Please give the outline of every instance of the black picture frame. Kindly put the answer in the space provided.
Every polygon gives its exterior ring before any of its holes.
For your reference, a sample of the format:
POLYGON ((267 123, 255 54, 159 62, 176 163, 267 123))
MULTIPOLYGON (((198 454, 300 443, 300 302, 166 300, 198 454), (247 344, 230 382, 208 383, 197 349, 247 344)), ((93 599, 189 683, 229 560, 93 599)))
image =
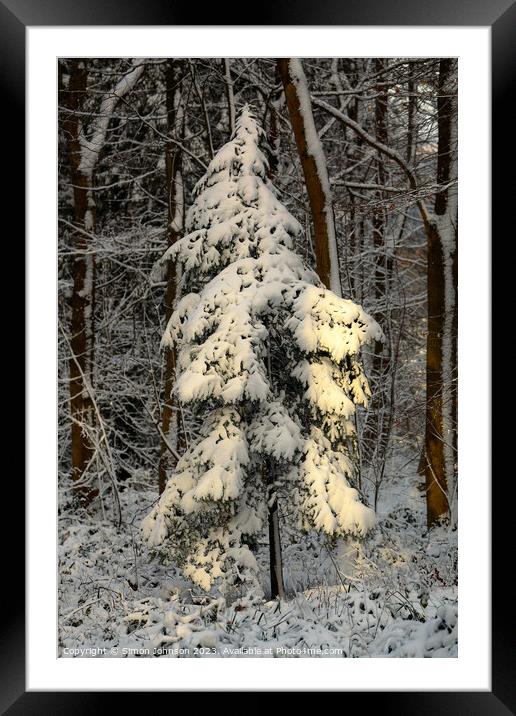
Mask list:
MULTIPOLYGON (((23 121, 25 106, 25 30, 27 26, 106 25, 196 25, 201 13, 204 25, 415 25, 490 26, 492 31, 493 169, 494 186, 492 196, 493 233, 501 233, 501 221, 514 202, 512 185, 500 178, 504 165, 514 165, 514 140, 506 141, 512 120, 507 118, 510 94, 516 86, 514 79, 516 36, 516 5, 510 0, 456 0, 455 4, 447 0, 363 0, 345 3, 332 0, 281 2, 255 10, 254 17, 244 17, 238 4, 231 2, 196 7, 158 0, 125 0, 122 4, 117 0, 0 0, 0 86, 2 90, 2 111, 4 154, 12 153, 5 189, 2 195, 9 212, 19 217, 16 233, 20 233, 24 215, 24 157, 25 134, 23 121)), ((504 525, 512 524, 510 491, 514 492, 514 480, 508 469, 501 489, 500 480, 493 482, 492 499, 493 512, 492 673, 492 692, 367 692, 368 706, 372 706, 371 699, 377 701, 382 713, 394 713, 398 715, 475 714, 494 716, 516 713, 515 683, 514 609, 502 601, 507 584, 507 539, 504 525)), ((39 714, 83 713, 120 707, 120 694, 87 692, 25 692, 25 617, 23 601, 24 567, 23 535, 18 528, 16 541, 4 536, 5 571, 12 591, 10 606, 0 621, 0 714, 39 714)), ((24 489, 22 479, 10 481, 8 501, 22 512, 24 489)), ((13 331, 18 322, 8 316, 13 331)), ((20 474, 19 451, 15 470, 20 474)), ((130 694, 134 702, 142 698, 137 694, 130 694)), ((346 694, 346 702, 355 695, 346 694)), ((20 237, 17 245, 24 246, 20 237)))

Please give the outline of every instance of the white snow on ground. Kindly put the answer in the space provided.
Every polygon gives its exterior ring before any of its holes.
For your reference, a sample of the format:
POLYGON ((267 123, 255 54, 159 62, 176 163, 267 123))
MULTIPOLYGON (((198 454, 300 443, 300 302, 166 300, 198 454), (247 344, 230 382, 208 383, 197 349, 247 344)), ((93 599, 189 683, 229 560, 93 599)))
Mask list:
MULTIPOLYGON (((420 478, 393 473, 378 507, 378 525, 363 547, 352 578, 340 574, 334 552, 320 537, 284 534, 285 583, 289 596, 285 602, 265 601, 258 603, 238 597, 228 607, 222 598, 204 595, 173 568, 154 562, 140 539, 139 522, 156 498, 156 493, 129 486, 123 493, 124 526, 120 532, 108 521, 78 523, 60 515, 60 605, 59 656, 148 657, 332 657, 457 657, 457 566, 456 533, 441 528, 426 535, 423 497, 417 488, 420 478)), ((263 583, 267 587, 267 544, 261 544, 256 555, 263 568, 263 583)))

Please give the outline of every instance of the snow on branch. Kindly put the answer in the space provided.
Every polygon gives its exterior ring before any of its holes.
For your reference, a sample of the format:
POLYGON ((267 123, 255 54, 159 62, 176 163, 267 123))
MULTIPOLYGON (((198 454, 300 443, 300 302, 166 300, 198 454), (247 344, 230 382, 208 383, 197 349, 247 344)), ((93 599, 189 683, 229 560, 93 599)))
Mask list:
POLYGON ((178 375, 174 389, 182 404, 189 404, 203 424, 201 436, 182 455, 158 503, 142 523, 146 542, 182 563, 185 574, 204 589, 210 589, 216 579, 257 569, 244 537, 261 533, 266 522, 270 495, 270 470, 274 475, 274 497, 297 507, 300 525, 334 535, 365 535, 374 523, 374 514, 351 484, 353 477, 350 445, 354 437, 353 417, 356 405, 366 405, 370 391, 358 357, 363 344, 383 338, 379 326, 358 306, 328 290, 292 248, 302 228, 278 200, 266 177, 267 161, 260 147, 265 135, 247 105, 239 113, 233 138, 218 151, 195 190, 195 200, 186 217, 186 235, 165 252, 164 262, 174 256, 183 267, 184 295, 170 318, 162 342, 165 348, 176 345, 178 375))
MULTIPOLYGON (((342 122, 346 126, 353 130, 357 134, 370 146, 376 149, 396 163, 403 171, 407 177, 410 186, 412 190, 417 190, 418 186, 416 177, 412 169, 399 152, 392 148, 384 144, 371 135, 360 125, 343 112, 319 98, 313 97, 313 103, 331 114, 342 122)), ((428 212, 422 200, 418 200, 417 203, 424 221, 428 221, 428 212)))
POLYGON ((316 249, 317 267, 322 280, 336 295, 341 295, 340 272, 330 183, 322 144, 317 132, 312 112, 310 92, 301 62, 297 57, 286 60, 278 60, 279 71, 282 76, 290 116, 300 157, 313 218, 316 249))
POLYGON ((105 94, 101 102, 100 110, 93 125, 90 139, 81 134, 81 159, 79 170, 84 176, 91 177, 97 162, 99 154, 106 141, 107 132, 111 118, 118 102, 122 98, 132 90, 144 72, 145 64, 144 59, 135 59, 131 70, 119 79, 113 90, 105 94))

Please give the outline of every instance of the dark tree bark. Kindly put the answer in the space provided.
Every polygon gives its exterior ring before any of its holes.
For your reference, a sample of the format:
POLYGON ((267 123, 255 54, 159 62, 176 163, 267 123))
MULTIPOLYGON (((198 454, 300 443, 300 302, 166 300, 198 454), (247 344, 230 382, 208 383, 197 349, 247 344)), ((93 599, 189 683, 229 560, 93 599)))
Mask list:
MULTIPOLYGON (((377 308, 374 316, 384 332, 385 342, 375 340, 372 361, 373 396, 364 431, 363 443, 366 459, 372 461, 375 473, 375 507, 382 477, 388 441, 388 425, 389 419, 387 413, 392 411, 388 398, 389 388, 388 384, 390 362, 388 353, 389 347, 389 325, 387 309, 388 285, 388 276, 392 274, 392 259, 389 259, 386 243, 386 219, 384 206, 385 194, 382 190, 377 189, 377 205, 374 209, 373 217, 374 273, 374 289, 377 308)), ((375 136, 377 141, 383 145, 388 145, 387 114, 387 90, 384 82, 379 81, 375 90, 375 136)), ((378 150, 377 155, 377 182, 379 187, 385 186, 387 182, 384 155, 378 150)), ((381 73, 385 68, 385 60, 377 58, 374 62, 375 73, 381 73)))
POLYGON ((411 71, 411 73, 407 82, 408 104, 407 112, 408 116, 407 123, 406 158, 407 163, 410 165, 412 161, 415 132, 414 122, 416 107, 416 101, 415 82, 411 71))
MULTIPOLYGON (((185 447, 183 422, 179 404, 173 393, 173 389, 176 377, 176 349, 172 347, 166 351, 164 371, 164 401, 161 418, 163 436, 161 441, 158 479, 160 495, 166 487, 168 472, 174 469, 177 462, 177 456, 185 447), (176 454, 171 452, 171 446, 176 454)), ((167 241, 170 248, 181 236, 183 229, 184 197, 181 148, 176 143, 168 141, 165 148, 166 179, 167 185, 167 241)), ((184 61, 169 59, 166 68, 166 105, 169 136, 175 138, 182 135, 184 123, 181 93, 181 85, 184 73, 184 61)), ((167 323, 175 307, 178 289, 177 280, 177 270, 175 261, 170 260, 167 264, 165 304, 167 323)))
POLYGON ((311 110, 308 106, 309 97, 303 98, 305 102, 302 110, 302 101, 299 95, 300 88, 292 77, 289 58, 277 59, 277 64, 283 84, 289 114, 301 163, 310 205, 314 229, 314 243, 317 272, 323 284, 339 295, 341 294, 335 232, 331 202, 328 192, 328 188, 323 185, 321 174, 321 168, 318 164, 308 137, 307 120, 313 122, 311 110), (302 111, 310 113, 309 119, 302 111))
POLYGON ((279 524, 278 501, 274 491, 274 471, 270 461, 266 461, 265 467, 267 474, 269 511, 268 514, 269 536, 270 573, 271 593, 271 599, 279 598, 284 600, 285 596, 285 591, 283 577, 283 565, 282 560, 281 537, 279 524))
MULTIPOLYGON (((75 483, 80 481, 95 451, 86 431, 93 424, 93 406, 90 392, 93 384, 94 311, 95 264, 93 252, 88 253, 91 235, 95 228, 95 207, 91 196, 89 178, 80 170, 81 156, 80 134, 81 130, 80 112, 85 97, 87 85, 87 68, 84 60, 74 59, 69 61, 68 85, 60 87, 62 103, 66 108, 63 129, 66 137, 71 181, 73 188, 73 218, 77 230, 74 235, 74 245, 76 253, 73 260, 73 287, 71 303, 71 328, 69 372, 71 424, 71 446, 72 478, 75 483)), ((99 491, 81 483, 75 490, 82 505, 88 505, 99 491)))
POLYGON ((270 509, 268 518, 269 522, 269 537, 270 559, 271 595, 271 599, 279 598, 284 600, 285 594, 283 580, 281 541, 279 526, 279 519, 276 501, 270 509))
POLYGON ((450 188, 450 182, 454 180, 456 147, 452 135, 455 107, 454 95, 450 90, 450 80, 454 67, 454 60, 442 59, 439 65, 438 93, 438 154, 437 179, 440 189, 436 196, 434 209, 436 217, 427 230, 428 246, 428 269, 427 278, 428 306, 426 426, 425 435, 425 478, 427 502, 427 523, 430 528, 450 512, 449 489, 454 470, 453 451, 457 444, 456 397, 457 370, 456 349, 457 309, 457 237, 456 188, 450 188))
POLYGON ((280 112, 281 101, 283 96, 282 84, 279 72, 278 64, 276 62, 274 75, 275 87, 269 96, 266 111, 269 121, 267 136, 270 152, 268 159, 269 166, 268 177, 271 182, 274 182, 279 163, 280 138, 278 117, 280 112))
MULTIPOLYGON (((373 237, 375 252, 375 296, 377 303, 381 308, 377 312, 376 319, 382 327, 385 333, 387 320, 385 308, 386 294, 387 267, 385 237, 385 210, 381 204, 385 197, 380 188, 377 193, 377 198, 380 205, 375 208, 373 219, 373 237)), ((383 144, 388 144, 387 127, 387 94, 384 84, 380 83, 376 88, 375 113, 375 129, 376 139, 383 144)), ((378 375, 382 372, 383 364, 382 358, 383 350, 383 343, 376 341, 374 348, 374 367, 378 375)), ((385 160, 382 154, 378 151, 377 164, 377 176, 379 186, 384 186, 386 182, 385 160)), ((384 59, 375 59, 375 71, 379 73, 384 69, 384 59)))
POLYGON ((225 84, 225 90, 228 108, 229 132, 229 136, 231 137, 235 130, 236 116, 234 92, 233 82, 231 72, 231 60, 225 57, 222 61, 225 84))
POLYGON ((429 527, 436 523, 440 518, 448 513, 447 484, 445 468, 442 411, 443 407, 442 400, 442 330, 444 302, 444 268, 440 237, 436 228, 433 224, 427 234, 427 260, 428 264, 427 277, 428 324, 426 370, 426 412, 425 435, 425 475, 427 514, 427 523, 429 527))

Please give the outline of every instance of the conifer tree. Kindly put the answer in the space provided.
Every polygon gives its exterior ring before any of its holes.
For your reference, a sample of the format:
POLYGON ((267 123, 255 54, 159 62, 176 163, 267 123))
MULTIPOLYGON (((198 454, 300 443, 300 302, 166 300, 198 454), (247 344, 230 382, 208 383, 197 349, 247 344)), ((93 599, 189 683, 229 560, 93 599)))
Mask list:
POLYGON ((370 390, 358 356, 364 344, 381 338, 380 328, 359 306, 332 293, 293 250, 303 228, 279 201, 267 177, 267 160, 261 148, 265 136, 248 105, 239 114, 232 139, 218 151, 194 191, 195 200, 186 217, 186 235, 168 250, 161 261, 177 260, 182 269, 181 299, 169 321, 161 344, 166 350, 175 344, 178 357, 175 391, 179 401, 190 406, 202 420, 202 434, 189 445, 171 474, 160 500, 143 522, 143 536, 150 545, 182 565, 185 576, 207 591, 218 578, 246 580, 259 572, 257 562, 246 542, 265 531, 269 514, 285 501, 296 510, 299 527, 333 536, 364 536, 374 523, 374 514, 353 486, 352 444, 355 405, 366 405, 370 390))

